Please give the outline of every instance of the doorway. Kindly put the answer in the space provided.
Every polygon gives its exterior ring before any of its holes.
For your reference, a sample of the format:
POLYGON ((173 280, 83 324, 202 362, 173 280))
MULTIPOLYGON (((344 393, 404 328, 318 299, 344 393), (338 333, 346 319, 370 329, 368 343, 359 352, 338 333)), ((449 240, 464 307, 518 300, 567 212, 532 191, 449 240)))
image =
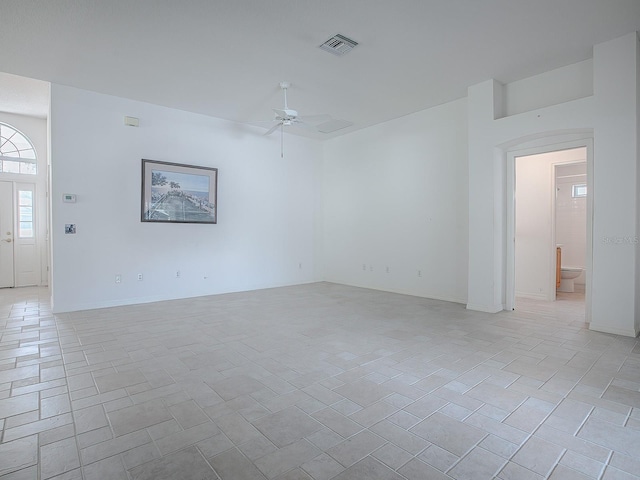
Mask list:
POLYGON ((48 141, 49 83, 0 72, 0 287, 44 286, 49 284, 48 171, 49 158, 48 141))
POLYGON ((0 181, 0 288, 40 285, 42 281, 41 275, 37 221, 36 214, 36 185, 31 183, 0 181))
POLYGON ((591 175, 592 169, 592 141, 586 140, 553 146, 507 153, 507 246, 506 307, 510 310, 520 309, 535 310, 536 304, 542 312, 561 305, 553 306, 557 299, 571 304, 574 311, 578 307, 580 316, 589 322, 590 316, 590 285, 591 281, 592 223, 591 175), (581 271, 576 286, 575 294, 567 290, 570 280, 563 280, 561 289, 559 279, 568 275, 561 272, 562 267, 581 271), (569 219, 580 207, 583 216, 581 220, 569 219), (583 243, 578 246, 578 236, 583 243), (558 234, 562 241, 559 245, 558 234))

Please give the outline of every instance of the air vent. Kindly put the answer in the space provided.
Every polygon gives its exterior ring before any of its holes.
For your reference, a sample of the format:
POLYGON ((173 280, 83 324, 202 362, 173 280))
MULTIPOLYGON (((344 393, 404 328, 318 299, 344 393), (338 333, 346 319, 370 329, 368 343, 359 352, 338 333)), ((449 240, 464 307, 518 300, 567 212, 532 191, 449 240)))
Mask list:
POLYGON ((320 47, 321 49, 331 53, 338 56, 342 56, 352 50, 358 43, 340 34, 335 35, 323 43, 320 47))

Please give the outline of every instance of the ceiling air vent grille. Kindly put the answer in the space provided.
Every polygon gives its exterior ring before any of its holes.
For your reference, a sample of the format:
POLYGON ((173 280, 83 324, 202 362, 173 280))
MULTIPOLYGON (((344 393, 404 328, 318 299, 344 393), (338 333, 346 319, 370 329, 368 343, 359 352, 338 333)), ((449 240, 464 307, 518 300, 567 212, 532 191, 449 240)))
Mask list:
POLYGON ((323 43, 320 47, 321 49, 331 53, 338 56, 342 56, 352 50, 358 43, 340 34, 335 35, 323 43))

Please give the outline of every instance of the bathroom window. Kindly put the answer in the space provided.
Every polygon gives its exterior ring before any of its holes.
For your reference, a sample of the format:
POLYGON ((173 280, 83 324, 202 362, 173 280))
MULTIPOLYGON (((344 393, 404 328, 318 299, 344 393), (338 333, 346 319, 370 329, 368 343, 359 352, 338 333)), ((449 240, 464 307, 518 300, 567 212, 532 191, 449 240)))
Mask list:
POLYGON ((572 185, 572 197, 575 198, 586 197, 587 193, 587 185, 585 184, 576 184, 572 185))

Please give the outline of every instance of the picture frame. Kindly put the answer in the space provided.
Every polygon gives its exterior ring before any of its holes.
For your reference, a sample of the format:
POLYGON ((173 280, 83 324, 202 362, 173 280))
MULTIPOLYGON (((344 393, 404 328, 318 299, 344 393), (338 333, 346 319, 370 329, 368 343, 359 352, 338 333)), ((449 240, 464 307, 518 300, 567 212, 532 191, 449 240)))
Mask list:
POLYGON ((155 223, 182 223, 217 224, 217 191, 218 169, 214 168, 142 159, 142 182, 141 221, 155 223))

